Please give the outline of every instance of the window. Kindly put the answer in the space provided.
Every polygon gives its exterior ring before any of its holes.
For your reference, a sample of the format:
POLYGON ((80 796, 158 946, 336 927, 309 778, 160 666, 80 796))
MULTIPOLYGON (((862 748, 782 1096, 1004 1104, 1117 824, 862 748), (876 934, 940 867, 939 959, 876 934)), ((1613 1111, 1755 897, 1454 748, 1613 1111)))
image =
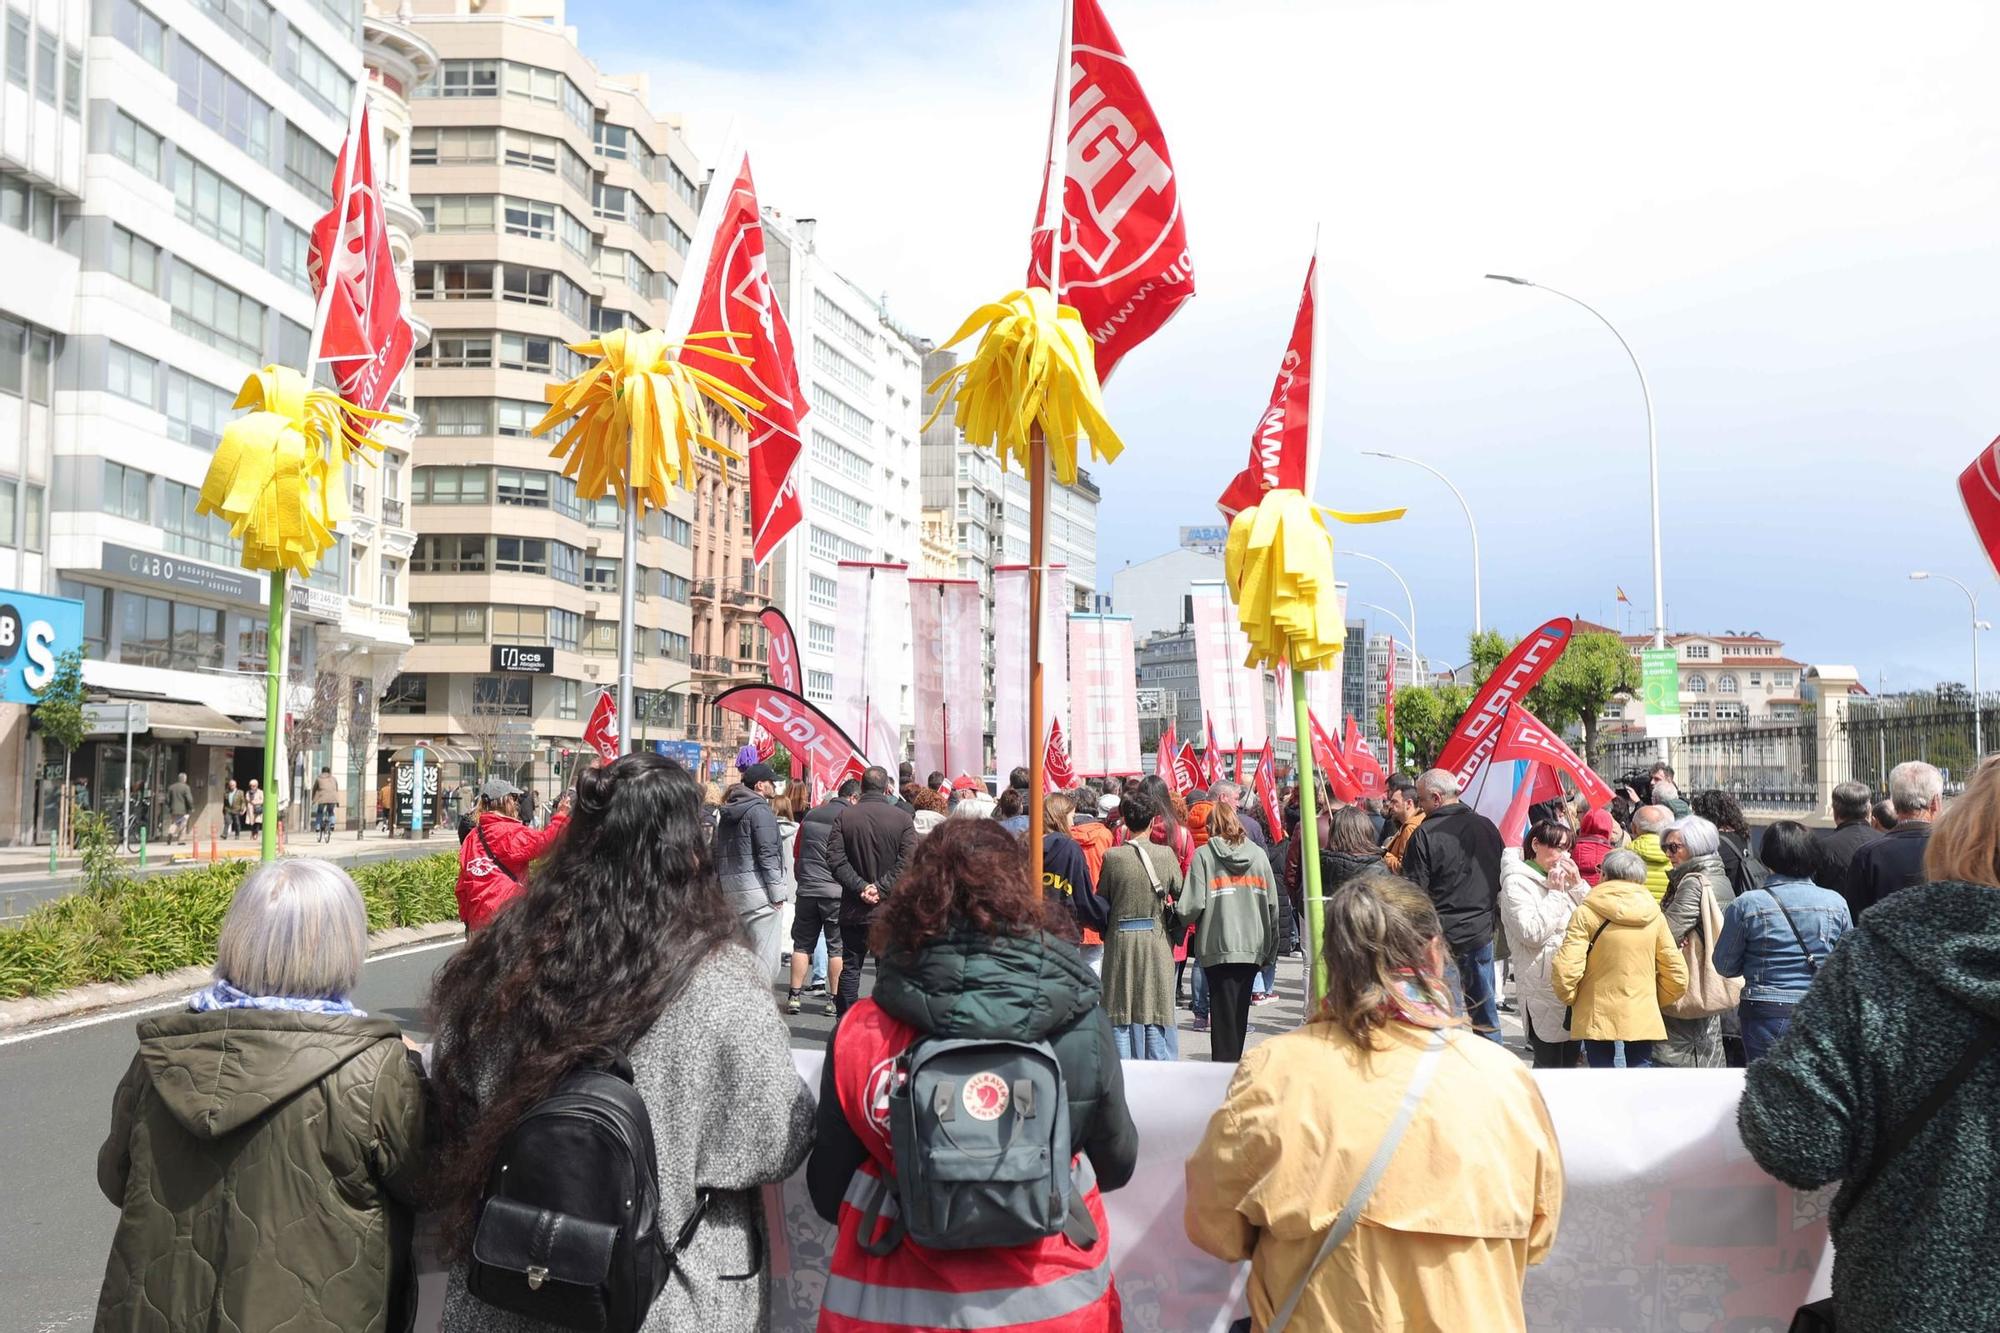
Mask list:
POLYGON ((835 609, 837 601, 837 581, 832 577, 815 572, 809 574, 808 600, 812 605, 831 610, 835 609))
POLYGON ((278 363, 287 366, 299 366, 304 363, 310 351, 311 329, 281 315, 278 322, 278 363))
POLYGON ((468 574, 488 572, 488 539, 482 536, 430 535, 419 538, 412 552, 409 567, 412 573, 468 574))
POLYGON ((1748 684, 1752 687, 1760 687, 1762 683, 1762 673, 1759 671, 1751 671, 1748 675, 1748 684))
MULTIPOLYGON (((555 340, 549 337, 514 333, 501 333, 499 367, 548 374, 554 365, 555 340)), ((538 408, 536 415, 537 419, 544 413, 538 408)))
POLYGON ((833 693, 832 673, 828 671, 808 670, 806 674, 807 697, 810 701, 823 704, 831 702, 833 693))
POLYGON ((420 433, 433 436, 480 436, 492 433, 491 418, 491 400, 482 398, 418 398, 415 404, 415 410, 420 422, 420 433))
POLYGON ((452 263, 430 262, 416 264, 413 275, 413 288, 415 299, 450 300, 492 299, 494 294, 493 280, 494 265, 482 263, 452 263))
MULTIPOLYGON (((165 70, 165 28, 163 23, 135 0, 113 0, 111 15, 113 36, 121 43, 161 70, 165 70)), ((26 51, 27 19, 15 11, 9 11, 8 80, 26 88, 26 51), (15 62, 19 52, 18 76, 15 62)))
POLYGON ((596 243, 594 237, 585 224, 565 209, 556 209, 556 219, 561 240, 565 246, 587 261, 592 258, 596 243))
POLYGON ((545 608, 522 606, 495 606, 490 609, 491 640, 496 643, 541 644, 548 641, 547 612, 545 608))
POLYGON ((498 504, 537 508, 550 508, 549 496, 552 473, 508 468, 496 469, 496 496, 498 504))
POLYGON ((690 580, 685 576, 668 571, 661 571, 660 586, 660 595, 668 600, 683 604, 689 603, 691 590, 690 580))
POLYGON ((1710 707, 1706 702, 1690 704, 1686 707, 1685 712, 1687 719, 1695 721, 1705 721, 1710 719, 1711 713, 1710 707))
POLYGON ((171 368, 166 374, 166 411, 169 437, 210 451, 218 445, 222 428, 234 415, 234 393, 171 368))
MULTIPOLYGON (((824 432, 815 429, 811 436, 812 457, 815 461, 834 468, 850 479, 866 483, 872 479, 873 467, 866 456, 839 443, 824 432)), ((965 511, 965 492, 960 492, 960 513, 965 511)))
POLYGON ((112 234, 110 271, 116 276, 134 284, 150 294, 156 292, 160 250, 157 246, 114 224, 112 234))
POLYGON ((396 606, 401 600, 401 578, 405 562, 383 555, 380 565, 380 589, 379 604, 396 606))
POLYGON ((814 509, 858 527, 866 528, 872 526, 873 506, 815 477, 811 484, 810 496, 814 509))
POLYGON ((266 209, 236 186, 182 150, 177 156, 175 188, 177 216, 249 259, 261 264, 265 254, 266 209))
POLYGON ((670 160, 667 160, 667 179, 676 196, 691 209, 699 209, 699 192, 694 183, 681 168, 670 160))
POLYGON ((554 705, 554 715, 557 720, 577 720, 579 716, 580 682, 569 679, 551 679, 551 689, 554 705))
MULTIPOLYGON (((268 163, 271 108, 191 43, 181 42, 175 46, 175 70, 179 105, 260 163, 268 163)), ((326 193, 327 186, 320 184, 315 199, 326 193)), ((320 180, 330 177, 330 167, 320 180)))
POLYGON ((870 557, 868 549, 859 544, 837 535, 815 525, 809 527, 809 551, 816 557, 831 560, 864 560, 870 557))
POLYGON ((464 467, 419 467, 415 469, 413 481, 413 502, 420 504, 484 504, 489 502, 491 491, 490 470, 483 466, 464 467))
POLYGON ((436 196, 417 196, 413 202, 424 218, 428 229, 441 234, 490 232, 494 229, 495 197, 488 195, 440 195, 436 196))
POLYGON ((618 651, 618 622, 588 620, 583 623, 583 628, 579 638, 578 650, 588 655, 605 656, 615 656, 618 651))
POLYGON ((121 626, 119 662, 127 664, 165 668, 170 664, 173 604, 169 600, 121 592, 115 596, 116 613, 121 626))
POLYGON ((1717 689, 1719 693, 1728 694, 1738 694, 1738 680, 1733 674, 1722 674, 1717 681, 1717 689))
POLYGON ((549 641, 555 647, 575 651, 578 647, 582 618, 578 613, 551 608, 549 612, 549 641))
POLYGON ((233 30, 241 40, 261 57, 268 59, 271 50, 270 41, 272 10, 267 0, 195 0, 198 5, 219 21, 233 30))
POLYGON ((598 153, 607 158, 623 161, 629 157, 628 143, 633 137, 627 127, 598 121, 593 124, 593 138, 598 153))
POLYGON ((410 608, 410 630, 413 641, 420 643, 482 643, 486 641, 486 607, 481 605, 435 604, 413 604, 410 608))
POLYGON ((808 620, 808 647, 815 651, 830 653, 835 650, 836 632, 833 625, 813 620, 808 620))
POLYGON ((25 233, 40 241, 51 243, 55 242, 58 206, 54 195, 31 185, 19 177, 0 177, 0 224, 25 233))
POLYGON ((675 514, 661 511, 662 525, 660 535, 670 542, 684 546, 691 546, 691 526, 690 521, 675 514))
POLYGON ((353 98, 354 80, 295 28, 287 28, 286 39, 288 60, 296 85, 325 112, 336 116, 345 116, 353 98))
POLYGON ((519 303, 543 306, 552 304, 553 281, 557 275, 549 271, 530 268, 518 265, 504 265, 502 275, 501 299, 519 303))
POLYGON ((874 332, 867 324, 853 316, 836 304, 824 290, 815 289, 815 314, 816 320, 859 349, 872 352, 874 345, 874 332))
POLYGON ((66 115, 80 118, 83 71, 81 54, 73 48, 66 47, 64 56, 63 109, 66 115))
POLYGON ((528 717, 531 713, 531 698, 532 678, 519 676, 480 676, 474 682, 473 714, 480 716, 528 717))
POLYGON ((287 219, 283 223, 280 240, 280 274, 300 290, 309 294, 312 290, 309 271, 310 238, 308 233, 287 219))
POLYGON ((393 678, 377 706, 378 713, 384 715, 418 715, 429 712, 428 695, 428 676, 422 675, 400 674, 393 678))
POLYGON ((1786 689, 1793 688, 1795 684, 1795 677, 1792 671, 1774 672, 1773 679, 1773 687, 1786 689))
POLYGON ((690 641, 688 636, 674 631, 662 630, 660 634, 660 655, 670 660, 681 662, 688 662, 690 654, 690 641))
POLYGON ((415 363, 420 367, 457 368, 489 366, 492 362, 493 340, 490 334, 449 333, 437 332, 425 347, 416 353, 415 363))
POLYGON ((144 523, 151 522, 150 486, 153 479, 149 474, 106 460, 103 464, 103 484, 102 503, 104 512, 144 523))
POLYGON ((535 427, 546 413, 546 405, 521 400, 499 399, 494 401, 497 423, 497 433, 502 436, 523 437, 533 435, 535 427))
POLYGON ((413 95, 419 97, 490 97, 498 95, 500 61, 489 59, 454 59, 442 61, 436 78, 432 83, 420 86, 413 95))
POLYGON ((297 127, 288 123, 286 129, 284 172, 285 178, 317 206, 330 206, 337 159, 335 155, 297 127))
POLYGON ((1744 717, 1743 707, 1740 703, 1717 703, 1714 708, 1716 720, 1740 720, 1744 717))
POLYGON ((500 536, 494 538, 494 551, 493 568, 496 573, 515 573, 546 576, 549 568, 547 540, 500 536))
POLYGON ((158 367, 155 360, 121 344, 111 343, 108 350, 106 387, 109 391, 149 409, 156 407, 155 388, 158 367))
POLYGON ((8 82, 23 89, 30 87, 29 69, 30 61, 30 24, 27 15, 10 8, 8 13, 7 72, 8 82))
POLYGON ((155 181, 163 180, 162 141, 160 136, 122 111, 115 111, 112 118, 110 147, 113 155, 155 181))
POLYGON ((497 160, 498 131, 491 127, 418 127, 412 131, 409 150, 411 165, 418 166, 445 164, 486 163, 497 160))
POLYGON ((822 384, 815 382, 813 388, 812 405, 837 420, 849 432, 865 442, 869 439, 874 422, 872 418, 847 402, 822 384))
POLYGON ((235 564, 239 544, 231 535, 229 523, 218 516, 197 514, 200 488, 163 479, 160 524, 166 535, 165 549, 169 552, 221 564, 235 564))
POLYGON ((18 534, 19 484, 11 479, 0 479, 0 546, 13 547, 16 543, 18 534))
POLYGON ((57 36, 50 31, 38 27, 36 31, 35 74, 37 100, 54 107, 58 100, 58 74, 60 46, 57 36))
POLYGON ((1704 644, 1688 644, 1684 656, 1690 660, 1707 660, 1710 656, 1710 645, 1704 644))
POLYGON ((30 484, 23 487, 24 511, 23 521, 25 550, 37 552, 43 550, 45 533, 44 522, 44 488, 38 484, 30 484))
POLYGON ((182 262, 173 265, 171 288, 172 324, 175 329, 218 349, 236 354, 246 361, 262 361, 264 306, 182 262))
POLYGON ((610 186, 598 181, 594 189, 594 213, 599 218, 623 221, 627 219, 630 206, 628 202, 629 191, 622 187, 610 186))
POLYGON ((1685 683, 1685 692, 1695 694, 1705 694, 1709 688, 1706 678, 1698 674, 1689 675, 1685 683))
POLYGON ((620 561, 614 559, 599 557, 586 557, 583 570, 583 585, 588 592, 616 592, 619 586, 620 561))

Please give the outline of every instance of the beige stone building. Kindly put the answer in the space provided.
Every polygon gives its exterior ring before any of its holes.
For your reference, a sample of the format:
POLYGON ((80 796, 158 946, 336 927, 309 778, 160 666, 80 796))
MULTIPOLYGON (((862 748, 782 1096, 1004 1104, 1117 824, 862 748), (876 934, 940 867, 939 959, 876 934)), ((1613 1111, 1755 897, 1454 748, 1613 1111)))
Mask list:
MULTIPOLYGON (((385 744, 427 739, 469 751, 463 769, 498 772, 547 794, 561 784, 562 751, 577 748, 597 689, 616 688, 622 543, 619 508, 610 498, 584 503, 532 429, 544 412, 544 387, 575 374, 585 362, 568 348, 613 328, 663 326, 696 221, 700 167, 675 124, 652 111, 645 80, 607 77, 582 55, 559 0, 404 0, 400 20, 439 53, 439 73, 413 100, 408 152, 413 201, 428 227, 417 243, 414 313, 433 330, 417 362, 413 406, 419 418, 408 503, 418 538, 405 572, 384 566, 383 580, 407 575, 413 647, 382 704, 385 744)), ((682 738, 692 650, 693 496, 678 490, 669 510, 648 515, 638 542, 634 709, 650 739, 682 738)))
MULTIPOLYGON (((753 558, 748 474, 744 462, 704 450, 698 452, 694 495, 693 650, 687 738, 702 743, 705 774, 718 759, 727 769, 748 737, 748 724, 741 716, 711 707, 714 697, 734 686, 767 678, 767 635, 757 615, 782 596, 781 556, 758 569, 753 558)), ((740 456, 748 444, 740 428, 723 418, 723 442, 740 456)))

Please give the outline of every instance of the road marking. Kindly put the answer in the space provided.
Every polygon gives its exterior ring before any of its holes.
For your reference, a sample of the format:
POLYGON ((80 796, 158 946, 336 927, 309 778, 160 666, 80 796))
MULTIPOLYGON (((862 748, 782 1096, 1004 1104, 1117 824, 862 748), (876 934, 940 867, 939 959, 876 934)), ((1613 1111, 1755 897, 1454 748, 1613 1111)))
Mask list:
MULTIPOLYGON (((168 1000, 121 1008, 0 1038, 0 1048, 40 1038, 181 1007, 186 1003, 186 996, 179 996, 168 1000)), ((463 937, 452 937, 447 939, 401 947, 370 956, 365 960, 364 965, 446 947, 455 947, 464 944, 463 937)))

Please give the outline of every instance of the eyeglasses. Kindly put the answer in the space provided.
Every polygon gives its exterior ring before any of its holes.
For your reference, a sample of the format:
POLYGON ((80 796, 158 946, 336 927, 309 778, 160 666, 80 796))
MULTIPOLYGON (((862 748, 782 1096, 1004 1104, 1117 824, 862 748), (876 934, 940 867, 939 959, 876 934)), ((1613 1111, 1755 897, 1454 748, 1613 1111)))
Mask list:
POLYGON ((1685 849, 1685 843, 1678 841, 1671 842, 1662 842, 1661 846, 1663 851, 1671 854, 1685 849))

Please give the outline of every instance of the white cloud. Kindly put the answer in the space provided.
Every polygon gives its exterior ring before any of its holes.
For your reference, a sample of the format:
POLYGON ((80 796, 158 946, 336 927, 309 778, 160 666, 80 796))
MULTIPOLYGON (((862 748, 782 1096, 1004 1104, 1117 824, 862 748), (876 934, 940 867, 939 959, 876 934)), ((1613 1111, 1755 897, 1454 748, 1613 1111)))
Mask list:
MULTIPOLYGON (((1997 45, 1986 5, 1654 4, 1110 0, 1110 14, 1166 125, 1184 197, 1200 294, 1117 378, 1110 402, 1132 451, 1105 470, 1104 567, 1161 549, 1237 466, 1287 331, 1315 221, 1324 222, 1322 285, 1334 323, 1323 495, 1354 507, 1407 499, 1412 517, 1356 542, 1396 562, 1416 587, 1431 653, 1453 658, 1471 621, 1463 523, 1448 495, 1419 472, 1354 456, 1360 446, 1416 452, 1452 472, 1482 518, 1488 621, 1518 630, 1554 610, 1612 617, 1612 584, 1650 601, 1643 424, 1631 371, 1607 333, 1555 296, 1479 281, 1486 270, 1515 271, 1575 292, 1615 319, 1648 365, 1661 421, 1669 610, 1678 626, 1766 629, 1811 659, 1938 662, 1937 674, 1962 677, 1962 626, 1902 580, 1906 562, 1984 575, 1949 481, 2000 422, 1994 379, 1995 210, 2000 108, 1988 91, 1997 45)), ((611 30, 577 6, 586 48, 608 68, 645 67, 662 104, 685 114, 697 147, 713 147, 732 114, 750 144, 766 203, 817 219, 820 247, 912 325, 943 337, 972 306, 1019 282, 1046 130, 1057 5, 1000 0, 948 4, 725 4, 716 0, 653 30, 686 46, 649 52, 646 31, 611 30)), ((1358 597, 1400 604, 1381 573, 1355 564, 1358 597)))

